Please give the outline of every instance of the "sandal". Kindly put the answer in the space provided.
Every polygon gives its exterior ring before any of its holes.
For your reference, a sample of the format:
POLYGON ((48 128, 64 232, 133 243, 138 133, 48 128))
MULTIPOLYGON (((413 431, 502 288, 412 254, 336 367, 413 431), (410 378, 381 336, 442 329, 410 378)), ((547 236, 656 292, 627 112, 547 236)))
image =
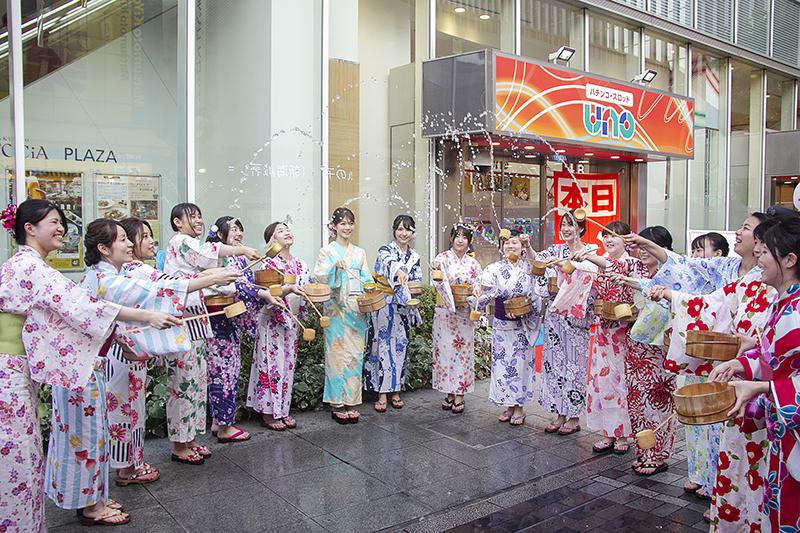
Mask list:
POLYGON ((615 446, 615 442, 613 441, 607 442, 609 441, 602 441, 595 443, 592 447, 593 453, 603 454, 608 453, 613 451, 615 446))
POLYGON ((279 420, 271 422, 262 422, 262 426, 273 431, 285 431, 287 428, 285 424, 282 420, 279 420))
POLYGON ((108 526, 113 526, 126 524, 130 522, 130 515, 127 514, 117 509, 106 507, 100 515, 96 517, 90 517, 84 514, 83 509, 77 510, 79 519, 83 526, 89 527, 97 525, 108 526), (116 520, 113 518, 117 518, 121 518, 116 520))
POLYGON ((616 455, 625 455, 631 448, 630 444, 626 443, 619 443, 617 440, 613 445, 613 453, 616 455))
POLYGON ((564 425, 557 424, 556 422, 552 422, 544 429, 545 433, 552 434, 554 433, 558 433, 563 426, 564 425))
POLYGON ((513 408, 509 408, 511 409, 507 409, 498 417, 498 421, 503 423, 508 422, 511 420, 513 413, 513 408))
POLYGON ((446 397, 443 401, 440 407, 444 410, 451 410, 454 404, 454 399, 449 397, 446 397))
POLYGON ((454 402, 451 410, 452 414, 461 414, 464 412, 465 408, 465 402, 461 401, 463 402, 457 403, 454 402))
POLYGON ((702 485, 688 481, 684 484, 683 488, 684 492, 689 493, 695 493, 700 489, 702 488, 702 485))
POLYGON ((379 401, 374 403, 374 410, 379 413, 384 413, 387 411, 388 405, 387 407, 387 402, 381 402, 379 401))
POLYGON ((637 467, 634 468, 635 473, 642 476, 651 476, 668 470, 668 463, 658 463, 647 461, 642 463, 637 467), (641 470, 652 470, 649 472, 644 472, 641 470))
POLYGON ((109 499, 106 503, 106 507, 117 510, 124 511, 124 506, 120 503, 112 499, 109 499))
POLYGON ((578 425, 570 427, 565 424, 558 429, 557 434, 563 436, 570 435, 580 431, 582 426, 578 425))
POLYGON ((399 398, 394 398, 392 399, 391 400, 391 404, 393 408, 398 410, 403 408, 405 404, 403 400, 399 398))
POLYGON ((349 412, 348 410, 348 422, 352 424, 356 424, 359 422, 360 414, 358 411, 354 410, 350 410, 349 412))
POLYGON ((524 425, 526 417, 526 415, 522 414, 524 415, 513 415, 510 420, 510 425, 515 426, 520 426, 524 425))
POLYGON ((202 465, 205 459, 200 454, 196 453, 192 453, 186 457, 182 457, 172 452, 171 457, 172 461, 186 464, 197 465, 202 465))
POLYGON ((246 441, 250 439, 251 435, 247 432, 237 427, 234 433, 227 437, 217 437, 218 443, 229 443, 246 441))
POLYGON ((285 416, 282 420, 287 429, 294 429, 297 427, 297 423, 295 419, 290 416, 285 416))
MULTIPOLYGON (((118 474, 115 481, 117 486, 123 487, 133 484, 139 484, 141 485, 151 483, 156 481, 160 478, 160 474, 158 470, 153 468, 146 464, 145 464, 128 477, 122 477, 118 474)), ((106 504, 106 506, 116 509, 122 510, 122 507, 116 507, 114 504, 118 503, 110 499, 106 504)))
POLYGON ((202 445, 196 445, 190 448, 190 449, 198 454, 204 458, 212 456, 212 452, 206 447, 202 445))
POLYGON ((331 412, 331 416, 337 423, 342 424, 349 424, 349 418, 346 412, 342 411, 332 410, 331 412))
POLYGON ((703 500, 712 500, 711 496, 706 493, 701 486, 698 490, 694 492, 695 496, 703 500))

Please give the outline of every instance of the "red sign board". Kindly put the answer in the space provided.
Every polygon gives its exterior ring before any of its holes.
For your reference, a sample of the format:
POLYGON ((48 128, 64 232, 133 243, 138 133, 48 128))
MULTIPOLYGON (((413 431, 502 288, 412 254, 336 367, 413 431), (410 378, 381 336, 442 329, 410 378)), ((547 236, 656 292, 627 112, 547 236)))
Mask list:
POLYGON ((694 103, 692 99, 647 89, 643 86, 621 83, 591 76, 585 73, 548 65, 543 65, 497 54, 495 58, 495 126, 497 131, 532 135, 546 139, 565 140, 585 145, 597 145, 615 149, 688 158, 693 158, 694 103))
MULTIPOLYGON (((574 174, 574 178, 569 172, 554 172, 554 193, 555 203, 557 207, 573 210, 582 207, 593 220, 603 225, 620 218, 620 202, 619 179, 618 174, 574 174)), ((583 240, 587 242, 601 244, 600 228, 593 224, 587 223, 586 230, 583 240)), ((562 215, 555 213, 556 242, 564 242, 560 239, 559 232, 562 215)))

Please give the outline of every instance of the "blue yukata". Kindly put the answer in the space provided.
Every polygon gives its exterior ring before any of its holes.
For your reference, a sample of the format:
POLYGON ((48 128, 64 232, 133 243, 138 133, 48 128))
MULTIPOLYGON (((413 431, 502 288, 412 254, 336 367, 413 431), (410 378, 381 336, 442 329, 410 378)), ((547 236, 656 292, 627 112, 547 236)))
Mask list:
POLYGON ((362 375, 367 319, 359 312, 357 297, 363 293, 363 284, 372 281, 364 250, 352 244, 344 248, 335 241, 323 247, 320 251, 313 273, 319 282, 328 284, 331 289, 331 299, 325 305, 325 315, 330 318, 330 326, 325 329, 325 377, 323 401, 335 407, 360 405, 362 401, 362 375), (347 269, 339 269, 335 263, 343 259, 347 265, 347 269))
POLYGON ((422 281, 419 253, 409 247, 404 253, 394 241, 380 247, 375 264, 375 272, 378 278, 379 289, 384 291, 387 302, 385 307, 371 314, 368 327, 364 363, 364 389, 380 393, 388 393, 400 391, 404 385, 406 352, 410 329, 419 325, 421 321, 419 313, 415 308, 408 307, 407 303, 411 297, 407 285, 398 284, 397 275, 404 271, 409 281, 422 281))
MULTIPOLYGON (((82 509, 108 498, 109 461, 113 441, 124 442, 128 437, 128 428, 120 423, 109 427, 107 413, 125 408, 115 394, 107 394, 107 377, 102 368, 114 369, 107 364, 98 364, 86 386, 73 390, 56 386, 52 387, 52 419, 45 475, 45 489, 48 496, 58 507, 65 509, 82 509)), ((130 278, 117 272, 107 261, 91 267, 79 284, 93 296, 125 306, 178 315, 182 314, 187 296, 188 282, 183 280, 163 280, 153 282, 130 278)), ((183 326, 161 330, 146 329, 131 334, 124 331, 136 325, 119 322, 118 338, 138 355, 163 355, 191 346, 188 333, 183 326)), ((144 394, 144 382, 133 381, 128 386, 138 394, 144 394)), ((110 338, 103 350, 107 353, 120 348, 110 338)), ((126 396, 122 401, 131 404, 130 397, 126 396)), ((121 352, 112 357, 121 360, 121 352)), ((124 373, 123 379, 130 379, 129 373, 124 373)))

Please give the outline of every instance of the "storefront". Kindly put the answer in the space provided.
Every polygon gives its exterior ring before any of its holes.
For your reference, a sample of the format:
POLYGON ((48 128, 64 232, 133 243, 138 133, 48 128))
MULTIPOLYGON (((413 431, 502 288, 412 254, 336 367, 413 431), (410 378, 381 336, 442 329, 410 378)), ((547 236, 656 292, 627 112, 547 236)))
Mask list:
MULTIPOLYGON (((679 251, 691 230, 733 230, 745 214, 777 201, 786 173, 769 174, 768 137, 797 128, 800 69, 800 3, 796 0, 743 3, 734 11, 729 0, 680 0, 673 9, 658 9, 664 2, 635 0, 30 0, 19 1, 19 12, 5 13, 7 3, 0 4, 0 199, 10 199, 15 171, 26 176, 21 193, 47 195, 70 211, 69 248, 54 264, 79 276, 81 232, 94 217, 143 216, 153 223, 162 244, 170 237, 169 210, 181 200, 200 204, 208 227, 222 214, 241 218, 247 243, 259 247, 264 226, 275 220, 290 220, 298 236, 294 252, 311 263, 326 236, 325 223, 335 206, 348 205, 357 215, 356 241, 373 259, 379 246, 391 238, 391 222, 398 213, 411 213, 417 221, 416 247, 426 259, 446 246, 445 226, 461 216, 485 227, 486 238, 508 219, 533 232, 542 246, 553 238, 553 216, 538 220, 554 206, 556 187, 564 173, 613 175, 614 218, 670 227, 679 251), (489 123, 467 130, 469 138, 422 132, 432 125, 423 118, 423 62, 492 48, 538 65, 563 45, 575 49, 568 72, 620 84, 624 93, 640 88, 627 82, 647 69, 657 73, 645 91, 693 103, 692 154, 662 146, 638 147, 623 139, 592 143, 573 133, 510 131, 489 123)), ((11 253, 11 240, 0 237, 0 261, 11 253)), ((599 178, 579 184, 590 191, 608 186, 599 178)), ((494 114, 494 100, 483 105, 494 114)))
MULTIPOLYGON (((560 218, 559 209, 584 208, 598 225, 621 219, 638 229, 648 224, 646 196, 648 162, 693 158, 694 101, 685 97, 564 67, 487 49, 430 61, 423 64, 423 135, 432 139, 437 180, 437 226, 445 230, 458 220, 477 227, 476 253, 483 264, 497 258, 496 233, 500 227, 513 227, 530 234, 535 247, 539 249, 555 241, 560 218)), ((593 224, 588 228, 587 240, 596 241, 600 226, 593 224)), ((446 243, 446 232, 439 240, 446 243)))

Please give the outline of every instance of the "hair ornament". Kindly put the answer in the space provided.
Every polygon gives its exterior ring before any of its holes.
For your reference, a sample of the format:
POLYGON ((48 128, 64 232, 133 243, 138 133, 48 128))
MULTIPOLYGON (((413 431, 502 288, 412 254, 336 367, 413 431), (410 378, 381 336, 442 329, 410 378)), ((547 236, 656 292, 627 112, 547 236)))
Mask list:
POLYGON ((209 238, 213 238, 218 237, 218 235, 219 227, 215 224, 214 224, 209 228, 208 235, 209 238))
POLYGON ((13 237, 16 218, 16 213, 17 207, 14 203, 9 203, 7 207, 0 214, 0 220, 4 229, 13 237))

